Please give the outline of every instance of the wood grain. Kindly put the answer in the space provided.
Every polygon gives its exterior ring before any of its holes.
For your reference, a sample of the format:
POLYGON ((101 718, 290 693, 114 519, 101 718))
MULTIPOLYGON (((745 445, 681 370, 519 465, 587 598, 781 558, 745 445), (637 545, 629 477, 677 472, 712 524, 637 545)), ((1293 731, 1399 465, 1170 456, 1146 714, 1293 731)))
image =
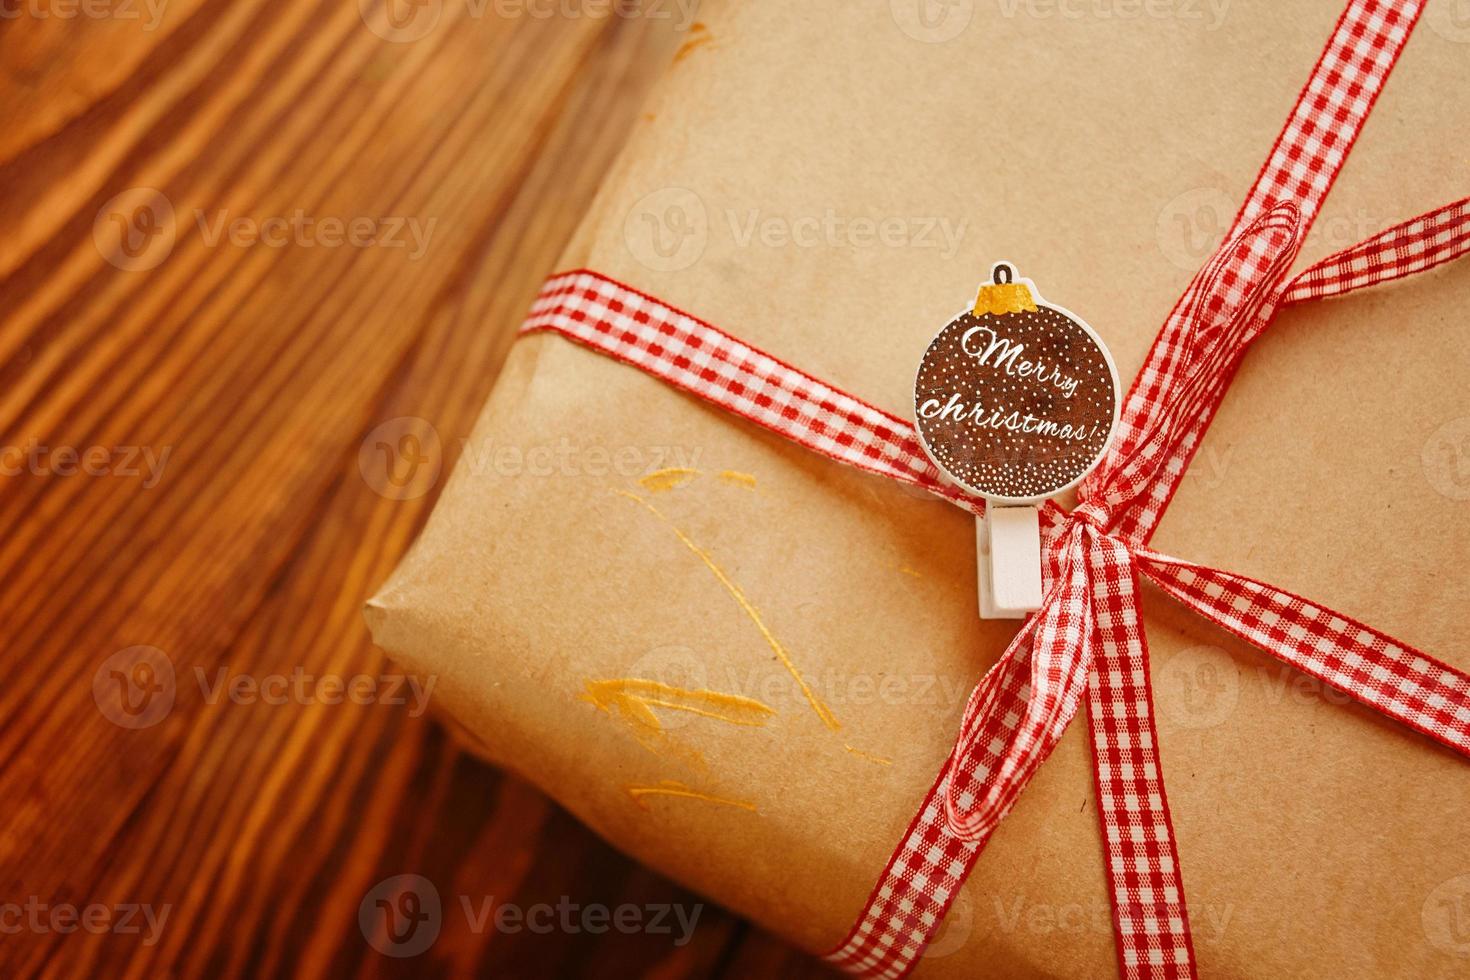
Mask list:
POLYGON ((218 694, 220 678, 381 677, 394 671, 367 639, 359 608, 411 541, 435 494, 397 500, 371 467, 373 430, 402 416, 437 434, 436 461, 447 474, 506 353, 513 329, 640 112, 640 98, 684 40, 677 17, 503 16, 481 3, 392 0, 396 17, 438 16, 424 36, 409 43, 382 38, 380 0, 170 0, 153 23, 144 0, 63 18, 64 4, 30 0, 0 26, 0 217, 0 463, 0 616, 5 684, 0 685, 0 976, 626 976, 821 975, 817 963, 707 905, 688 944, 646 933, 475 930, 455 901, 698 904, 701 900, 615 853, 536 791, 472 759, 441 724, 405 705, 328 703, 319 688, 273 702, 218 694), (380 954, 358 926, 359 905, 378 882, 402 873, 431 879, 445 900, 442 933, 426 953, 403 960, 380 954), (147 728, 120 726, 108 659, 139 644, 157 649, 174 671, 172 709, 147 728), (50 915, 63 905, 168 909, 157 933, 59 931, 50 915), (322 219, 366 219, 381 236, 396 218, 429 230, 423 248, 331 243, 322 219), (218 231, 238 217, 265 231, 298 214, 314 224, 273 245, 218 231), (58 447, 91 450, 91 476, 58 447), (138 258, 113 248, 116 230, 129 230, 138 258))

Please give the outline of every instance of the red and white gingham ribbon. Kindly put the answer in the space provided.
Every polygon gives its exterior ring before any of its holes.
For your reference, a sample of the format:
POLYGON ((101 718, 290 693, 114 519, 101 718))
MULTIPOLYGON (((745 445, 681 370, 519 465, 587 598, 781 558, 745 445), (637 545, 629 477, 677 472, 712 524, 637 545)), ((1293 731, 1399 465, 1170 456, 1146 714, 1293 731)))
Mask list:
MULTIPOLYGON (((971 695, 955 747, 875 886, 857 923, 828 960, 853 973, 894 978, 908 973, 937 929, 985 842, 1053 748, 1086 695, 1103 841, 1121 974, 1127 979, 1196 975, 1182 882, 1157 750, 1146 640, 1137 605, 1138 574, 1227 630, 1462 754, 1470 755, 1470 676, 1406 644, 1274 586, 1158 553, 1146 547, 1246 348, 1284 304, 1335 295, 1420 272, 1470 251, 1470 198, 1409 221, 1317 263, 1288 283, 1285 274, 1419 14, 1419 0, 1351 0, 1226 240, 1196 276, 1166 322, 1124 404, 1119 437, 1101 466, 1081 485, 1077 510, 1043 507, 1046 599, 971 695)), ((984 502, 944 482, 920 447, 911 424, 745 344, 715 327, 595 272, 581 270, 548 279, 522 331, 556 331, 838 461, 931 491, 977 514, 984 502)))

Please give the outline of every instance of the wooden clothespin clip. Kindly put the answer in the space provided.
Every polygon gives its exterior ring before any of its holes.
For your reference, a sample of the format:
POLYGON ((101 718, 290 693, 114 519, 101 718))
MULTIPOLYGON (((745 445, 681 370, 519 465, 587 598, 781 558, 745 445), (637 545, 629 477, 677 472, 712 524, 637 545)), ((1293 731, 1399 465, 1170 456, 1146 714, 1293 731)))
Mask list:
POLYGON ((973 308, 960 313, 939 332, 925 352, 915 381, 915 418, 920 440, 931 459, 951 481, 987 500, 976 530, 981 618, 1023 618, 1043 604, 1039 504, 1074 487, 1103 459, 1119 419, 1119 382, 1113 359, 1098 334, 1080 318, 1059 306, 1042 302, 1031 280, 1017 278, 1013 264, 999 261, 992 269, 991 282, 981 285, 973 308))

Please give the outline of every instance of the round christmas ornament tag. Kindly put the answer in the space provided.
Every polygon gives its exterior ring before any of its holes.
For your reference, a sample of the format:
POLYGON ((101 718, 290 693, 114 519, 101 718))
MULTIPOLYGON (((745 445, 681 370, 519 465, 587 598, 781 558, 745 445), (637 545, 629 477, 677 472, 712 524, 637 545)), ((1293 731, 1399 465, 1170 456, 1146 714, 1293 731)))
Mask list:
POLYGON ((981 286, 973 309, 960 313, 937 334, 923 355, 914 386, 916 426, 922 445, 935 464, 958 485, 1000 504, 1033 504, 1074 487, 1102 460, 1118 421, 1119 383, 1113 359, 1097 333, 1075 314, 1041 300, 1032 281, 1017 278, 1013 265, 1001 261, 992 269, 992 282, 981 286))

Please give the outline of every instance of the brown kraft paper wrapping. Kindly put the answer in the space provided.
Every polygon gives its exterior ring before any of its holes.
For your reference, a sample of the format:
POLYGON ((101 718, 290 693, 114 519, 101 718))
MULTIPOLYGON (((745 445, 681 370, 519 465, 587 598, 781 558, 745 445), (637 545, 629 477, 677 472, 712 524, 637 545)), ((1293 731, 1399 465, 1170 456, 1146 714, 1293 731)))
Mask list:
MULTIPOLYGON (((518 342, 422 537, 368 609, 375 639, 410 670, 436 675, 440 703, 500 762, 541 787, 620 848, 816 953, 843 938, 951 747, 965 697, 1018 625, 977 619, 973 519, 946 503, 838 465, 553 335, 518 342), (705 712, 646 707, 656 691, 694 700, 705 712)), ((911 418, 914 371, 927 343, 1003 257, 1102 334, 1127 386, 1177 296, 1228 225, 1341 11, 1336 0, 1052 4, 1037 0, 953 4, 926 20, 904 0, 710 1, 562 262, 620 279, 892 412, 911 418)), ((1144 588, 1161 751, 1200 967, 1204 976, 1463 976, 1470 971, 1470 768, 1447 751, 1302 676, 1144 588)), ((1152 544, 1161 551, 1264 579, 1358 618, 1466 669, 1470 585, 1470 349, 1464 332, 1470 268, 1462 262, 1386 288, 1285 310, 1248 356, 1152 544)), ((1112 975, 1115 961, 1084 717, 1079 717, 976 865, 921 976, 1112 975)), ((1463 91, 1470 33, 1432 0, 1303 249, 1302 265, 1466 193, 1470 110, 1463 91)))

